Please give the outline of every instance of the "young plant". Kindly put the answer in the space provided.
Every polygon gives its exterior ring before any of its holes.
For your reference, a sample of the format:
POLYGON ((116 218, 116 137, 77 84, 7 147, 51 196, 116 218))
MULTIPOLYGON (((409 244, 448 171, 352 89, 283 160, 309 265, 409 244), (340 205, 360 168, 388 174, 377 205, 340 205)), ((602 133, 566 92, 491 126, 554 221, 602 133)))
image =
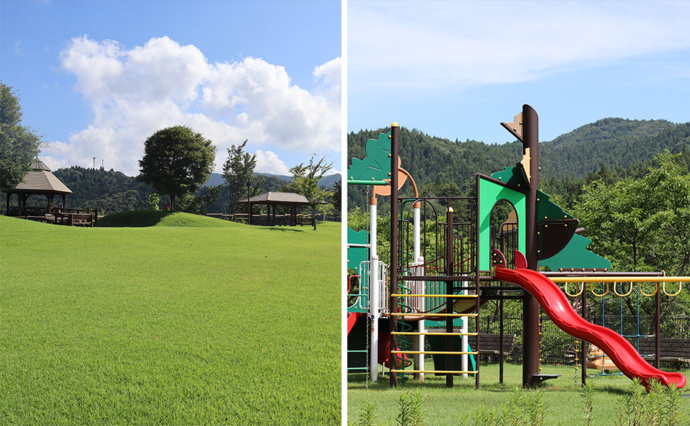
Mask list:
POLYGON ((500 425, 518 426, 525 423, 528 419, 524 415, 525 397, 521 387, 515 387, 509 401, 503 405, 500 417, 500 425))
POLYGON ((590 380, 582 385, 581 395, 585 401, 585 419, 587 425, 591 425, 593 417, 592 416, 594 395, 596 392, 593 384, 590 380))
POLYGON ((536 390, 527 400, 525 406, 527 410, 527 416, 530 424, 539 426, 544 424, 544 421, 546 408, 542 400, 542 394, 541 390, 536 390))
POLYGON ((368 402, 365 406, 363 410, 360 414, 359 419, 357 423, 358 426, 373 426, 378 424, 375 416, 375 412, 376 404, 373 402, 368 402))
POLYGON ((677 388, 675 384, 671 384, 670 388, 668 389, 666 402, 663 410, 664 410, 663 414, 666 421, 669 426, 673 426, 685 424, 683 413, 680 409, 681 393, 677 388))
POLYGON ((666 388, 658 380, 651 380, 648 385, 648 393, 645 399, 645 423, 651 426, 657 426, 662 424, 662 416, 664 395, 666 388))
POLYGON ((424 424, 422 409, 422 394, 418 391, 412 392, 402 391, 399 396, 398 401, 400 411, 397 418, 397 424, 400 426, 420 426, 424 424))

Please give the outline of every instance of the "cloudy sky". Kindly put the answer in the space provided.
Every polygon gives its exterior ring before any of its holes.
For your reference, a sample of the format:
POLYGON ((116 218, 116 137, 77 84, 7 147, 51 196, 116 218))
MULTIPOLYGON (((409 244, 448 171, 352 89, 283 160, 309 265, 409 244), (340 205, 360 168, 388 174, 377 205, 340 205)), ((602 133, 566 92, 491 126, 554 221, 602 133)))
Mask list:
POLYGON ((498 123, 510 122, 526 102, 537 110, 540 120, 540 140, 547 141, 585 124, 607 117, 638 119, 664 119, 674 122, 690 122, 690 1, 496 1, 409 1, 393 3, 385 1, 349 1, 348 7, 348 131, 386 127, 394 121, 405 127, 418 129, 426 133, 455 140, 473 139, 490 143, 501 143, 514 140, 498 123))
POLYGON ((32 126, 46 142, 40 157, 53 169, 75 165, 86 167, 101 166, 137 176, 145 139, 161 128, 185 124, 212 140, 217 149, 215 170, 220 173, 228 148, 249 139, 246 150, 257 154, 259 172, 289 175, 288 168, 309 160, 312 154, 327 155, 339 171, 341 146, 341 1, 337 0, 268 1, 104 0, 38 1, 2 1, 0 8, 0 79, 19 94, 24 124, 32 126))

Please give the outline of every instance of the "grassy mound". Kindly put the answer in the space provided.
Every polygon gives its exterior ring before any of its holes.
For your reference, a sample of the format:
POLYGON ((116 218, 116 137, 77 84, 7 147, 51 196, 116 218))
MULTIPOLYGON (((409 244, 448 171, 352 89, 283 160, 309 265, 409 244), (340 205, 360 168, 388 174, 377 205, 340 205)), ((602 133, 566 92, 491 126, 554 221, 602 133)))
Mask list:
POLYGON ((163 226, 204 227, 217 227, 238 226, 234 223, 200 215, 178 212, 156 211, 128 211, 108 215, 98 221, 98 227, 140 227, 163 226))

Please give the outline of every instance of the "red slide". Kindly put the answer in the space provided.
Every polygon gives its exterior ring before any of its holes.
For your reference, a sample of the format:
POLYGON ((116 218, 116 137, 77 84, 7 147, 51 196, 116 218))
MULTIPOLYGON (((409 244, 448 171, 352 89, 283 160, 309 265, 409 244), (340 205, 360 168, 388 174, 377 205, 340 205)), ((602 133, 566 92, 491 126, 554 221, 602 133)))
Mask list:
POLYGON ((348 314, 347 323, 347 334, 349 335, 350 332, 354 326, 357 320, 360 316, 364 315, 364 313, 358 312, 353 312, 348 314))
MULTIPOLYGON (((593 344, 604 350, 621 372, 631 379, 638 377, 646 388, 649 380, 654 379, 668 387, 673 383, 679 388, 685 387, 686 379, 683 374, 666 372, 656 369, 641 357, 633 345, 620 335, 608 328, 587 322, 573 309, 566 297, 557 284, 541 273, 526 268, 527 264, 523 254, 516 251, 515 260, 516 270, 506 268, 505 257, 502 264, 495 267, 495 277, 501 280, 517 284, 534 296, 552 321, 562 330, 575 337, 593 344)), ((496 254, 503 258, 503 254, 496 250, 496 254)))

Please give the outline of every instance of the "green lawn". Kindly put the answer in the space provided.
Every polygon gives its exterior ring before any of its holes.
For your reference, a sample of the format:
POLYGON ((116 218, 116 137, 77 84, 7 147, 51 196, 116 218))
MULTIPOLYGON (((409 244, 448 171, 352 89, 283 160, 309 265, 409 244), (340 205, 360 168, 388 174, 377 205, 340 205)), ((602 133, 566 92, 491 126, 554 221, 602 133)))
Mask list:
MULTIPOLYGON (((499 384, 498 363, 481 365, 480 390, 475 390, 475 377, 465 378, 455 377, 453 389, 446 388, 445 377, 427 376, 425 382, 409 381, 403 386, 399 383, 397 389, 390 388, 388 375, 375 383, 367 382, 363 374, 350 374, 348 386, 348 422, 353 425, 360 420, 366 404, 375 403, 374 413, 380 424, 396 424, 396 418, 400 410, 398 400, 401 392, 413 392, 417 390, 421 393, 423 418, 427 425, 460 425, 465 415, 469 424, 474 424, 473 415, 482 411, 495 412, 492 417, 496 418, 514 394, 515 388, 522 384, 522 365, 505 364, 504 385, 499 384)), ((547 374, 562 374, 560 378, 544 382, 539 390, 545 409, 544 425, 585 425, 585 399, 581 396, 580 371, 570 367, 544 365, 542 373, 547 374)), ((624 376, 613 375, 589 378, 588 382, 594 385, 595 392, 593 400, 592 425, 614 425, 617 419, 617 406, 621 397, 631 394, 632 382, 624 376)), ((686 420, 681 425, 687 425, 690 420, 690 398, 680 397, 680 409, 686 420)), ((522 391, 527 400, 534 397, 535 391, 522 391)), ((681 389, 681 393, 688 394, 688 389, 681 389)), ((592 374, 596 374, 596 370, 588 370, 592 374)))
POLYGON ((178 214, 160 219, 155 227, 73 228, 0 217, 0 424, 92 424, 97 423, 222 424, 338 424, 340 420, 340 224, 321 224, 315 232, 311 228, 255 227, 178 214))

